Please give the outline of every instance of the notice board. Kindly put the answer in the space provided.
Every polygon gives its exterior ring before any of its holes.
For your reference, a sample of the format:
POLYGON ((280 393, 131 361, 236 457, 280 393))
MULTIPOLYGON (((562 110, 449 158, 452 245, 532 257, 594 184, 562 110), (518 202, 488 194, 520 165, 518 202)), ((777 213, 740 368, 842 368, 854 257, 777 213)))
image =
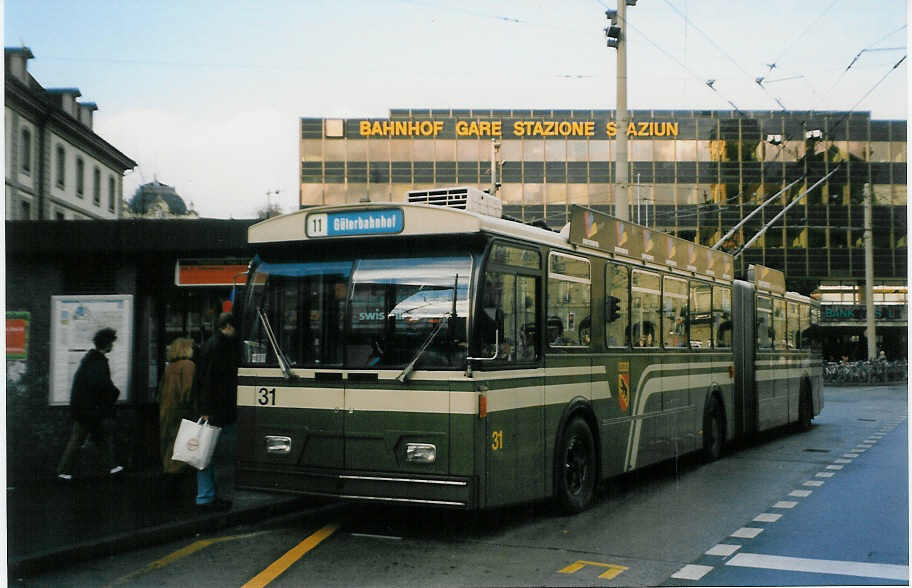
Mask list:
POLYGON ((28 355, 29 328, 30 318, 30 313, 25 311, 6 311, 6 360, 28 360, 28 355))
POLYGON ((119 402, 128 400, 133 344, 133 295, 119 295, 86 295, 52 296, 51 329, 50 396, 49 401, 51 405, 64 405, 69 404, 73 378, 82 359, 89 350, 94 348, 92 338, 99 329, 110 327, 118 332, 111 352, 107 354, 113 383, 121 391, 119 402))

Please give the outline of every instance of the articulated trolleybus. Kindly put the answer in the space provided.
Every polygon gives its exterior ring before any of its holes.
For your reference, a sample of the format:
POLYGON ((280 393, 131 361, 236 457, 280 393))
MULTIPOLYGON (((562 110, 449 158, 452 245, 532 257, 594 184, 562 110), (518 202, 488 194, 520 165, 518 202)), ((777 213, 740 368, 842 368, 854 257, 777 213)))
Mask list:
POLYGON ((409 202, 322 206, 268 219, 249 228, 249 242, 255 251, 241 308, 244 355, 239 371, 239 486, 368 501, 482 509, 552 497, 569 513, 591 505, 598 480, 700 449, 713 460, 725 445, 772 427, 808 422, 822 409, 821 360, 810 335, 820 307, 807 297, 786 292, 782 273, 754 265, 747 280, 734 280, 732 256, 579 206, 572 207, 571 221, 560 233, 500 217, 500 201, 471 187, 409 192, 409 202))

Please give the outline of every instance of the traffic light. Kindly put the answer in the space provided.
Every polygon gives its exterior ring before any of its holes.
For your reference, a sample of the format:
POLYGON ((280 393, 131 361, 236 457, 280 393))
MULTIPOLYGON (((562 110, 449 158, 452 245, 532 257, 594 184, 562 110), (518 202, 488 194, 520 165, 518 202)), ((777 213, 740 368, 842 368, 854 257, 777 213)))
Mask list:
POLYGON ((613 296, 607 296, 606 301, 606 322, 610 323, 615 321, 620 318, 620 298, 613 296))
POLYGON ((621 35, 621 29, 618 25, 617 11, 610 9, 606 11, 606 17, 609 19, 610 23, 604 30, 606 37, 606 42, 608 47, 617 48, 621 35))

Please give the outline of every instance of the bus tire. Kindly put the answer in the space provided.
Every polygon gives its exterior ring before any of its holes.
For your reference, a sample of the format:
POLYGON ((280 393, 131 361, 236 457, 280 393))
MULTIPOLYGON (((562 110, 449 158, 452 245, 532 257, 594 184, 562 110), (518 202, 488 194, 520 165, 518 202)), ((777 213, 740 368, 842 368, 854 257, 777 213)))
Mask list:
POLYGON ((569 514, 579 513, 590 507, 594 499, 596 486, 597 468, 596 452, 593 435, 585 420, 577 416, 571 419, 565 428, 558 447, 557 462, 556 498, 562 510, 569 514))
POLYGON ((723 409, 718 399, 714 396, 712 396, 704 412, 703 431, 703 453, 705 460, 709 462, 717 460, 721 457, 725 438, 725 425, 723 409))

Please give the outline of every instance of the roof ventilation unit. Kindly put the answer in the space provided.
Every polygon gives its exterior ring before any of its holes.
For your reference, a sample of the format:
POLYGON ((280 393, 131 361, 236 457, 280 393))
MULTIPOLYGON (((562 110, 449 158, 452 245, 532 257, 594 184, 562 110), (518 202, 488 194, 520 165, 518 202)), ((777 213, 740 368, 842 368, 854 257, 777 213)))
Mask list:
POLYGON ((408 192, 408 202, 413 203, 440 206, 459 209, 500 218, 502 214, 502 203, 500 199, 485 192, 472 187, 451 187, 426 190, 413 190, 408 192))

